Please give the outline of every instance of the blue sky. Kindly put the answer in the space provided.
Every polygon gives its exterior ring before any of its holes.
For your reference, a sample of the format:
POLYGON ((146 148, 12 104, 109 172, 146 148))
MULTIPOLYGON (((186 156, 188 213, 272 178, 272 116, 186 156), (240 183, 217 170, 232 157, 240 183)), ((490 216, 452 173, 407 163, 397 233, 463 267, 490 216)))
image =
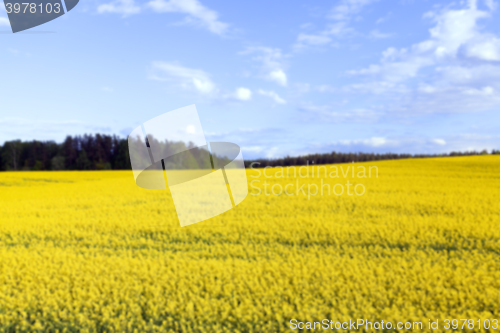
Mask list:
POLYGON ((162 113, 196 103, 207 140, 236 142, 242 147, 245 158, 270 157, 332 151, 419 153, 437 153, 461 150, 500 148, 500 25, 498 4, 491 0, 451 2, 395 0, 285 1, 157 0, 147 1, 123 0, 81 0, 77 7, 63 17, 22 33, 12 34, 3 5, 0 11, 0 142, 17 139, 62 141, 67 134, 102 133, 126 136, 139 124, 162 113))

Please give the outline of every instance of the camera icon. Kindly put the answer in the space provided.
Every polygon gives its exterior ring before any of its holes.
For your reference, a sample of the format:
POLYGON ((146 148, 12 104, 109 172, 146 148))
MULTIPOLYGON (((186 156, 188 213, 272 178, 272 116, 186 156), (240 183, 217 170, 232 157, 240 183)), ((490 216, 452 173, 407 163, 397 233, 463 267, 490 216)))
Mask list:
POLYGON ((248 194, 248 187, 245 166, 240 147, 236 144, 225 142, 207 142, 194 104, 161 115, 146 122, 134 129, 128 137, 129 153, 135 181, 138 186, 147 189, 170 189, 181 227, 199 222, 224 213, 242 202, 248 194))

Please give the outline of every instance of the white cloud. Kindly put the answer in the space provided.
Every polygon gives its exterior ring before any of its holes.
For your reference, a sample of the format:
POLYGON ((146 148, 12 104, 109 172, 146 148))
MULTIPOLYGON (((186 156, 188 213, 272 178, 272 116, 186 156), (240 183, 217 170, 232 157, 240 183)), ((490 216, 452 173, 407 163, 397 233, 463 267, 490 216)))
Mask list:
POLYGON ((348 74, 359 75, 377 75, 381 77, 386 81, 395 83, 407 80, 416 77, 420 69, 434 64, 433 60, 423 56, 413 56, 413 57, 400 61, 388 61, 375 65, 371 65, 367 68, 356 71, 357 70, 347 71, 348 74))
POLYGON ((438 66, 435 71, 440 75, 441 80, 452 83, 455 85, 480 85, 484 82, 493 82, 500 80, 500 66, 493 64, 477 64, 474 66, 452 65, 438 66))
POLYGON ((303 112, 303 118, 307 120, 326 122, 343 123, 369 123, 377 121, 380 117, 380 114, 372 110, 368 109, 358 108, 345 110, 343 105, 334 106, 328 105, 318 105, 311 103, 306 103, 299 107, 299 110, 303 112))
POLYGON ((469 113, 495 109, 500 106, 500 94, 498 94, 498 89, 490 86, 485 86, 476 88, 470 86, 443 84, 438 82, 434 85, 422 86, 418 89, 402 95, 400 99, 394 106, 388 105, 385 107, 391 111, 406 114, 447 113, 469 113))
POLYGON ((375 23, 378 24, 384 23, 386 21, 391 17, 392 13, 393 12, 391 12, 387 13, 385 16, 378 18, 380 19, 377 19, 375 23))
POLYGON ((228 28, 228 24, 220 21, 219 18, 219 14, 215 11, 206 7, 196 0, 153 0, 147 3, 147 6, 160 13, 168 12, 188 14, 187 22, 200 25, 206 28, 210 31, 217 34, 224 34, 228 28))
POLYGON ((240 54, 256 54, 252 59, 259 62, 268 70, 279 69, 283 67, 283 62, 285 58, 283 54, 280 49, 276 48, 264 47, 250 47, 245 50, 240 54))
POLYGON ((287 86, 288 82, 287 76, 284 70, 284 61, 287 56, 283 55, 280 49, 271 48, 267 47, 251 47, 240 53, 241 54, 255 54, 252 59, 257 62, 261 63, 260 75, 268 80, 273 81, 282 86, 287 86))
POLYGON ((350 84, 345 86, 340 89, 333 89, 335 88, 326 89, 321 92, 335 92, 358 93, 369 93, 377 95, 382 95, 388 93, 395 93, 402 94, 409 93, 411 90, 403 84, 397 82, 385 81, 373 81, 369 82, 357 83, 350 84))
POLYGON ((204 95, 208 95, 215 94, 217 91, 216 85, 212 82, 207 73, 202 70, 184 67, 176 63, 157 61, 152 63, 152 72, 149 78, 155 80, 172 82, 183 89, 194 90, 204 95))
POLYGON ((423 136, 406 136, 388 137, 376 136, 365 138, 341 140, 324 145, 314 146, 310 145, 306 151, 315 152, 322 151, 327 152, 332 151, 351 152, 355 152, 359 151, 384 153, 393 152, 391 153, 433 154, 448 153, 452 151, 480 151, 484 149, 491 151, 491 149, 498 149, 498 143, 499 135, 481 135, 474 133, 466 133, 440 138, 430 138, 423 136))
POLYGON ((267 96, 273 99, 276 103, 281 104, 286 104, 286 101, 279 96, 276 92, 272 91, 267 91, 260 89, 259 88, 258 93, 262 95, 267 96))
POLYGON ((446 145, 446 141, 442 139, 433 139, 432 142, 438 145, 442 145, 442 146, 446 145))
POLYGON ((170 83, 171 87, 188 91, 194 91, 205 97, 222 102, 226 100, 235 100, 248 101, 252 99, 252 91, 245 87, 239 87, 233 92, 219 89, 215 83, 213 82, 208 73, 200 69, 190 68, 183 66, 176 62, 155 61, 152 64, 148 79, 170 83))
POLYGON ((382 146, 386 144, 387 144, 387 140, 385 138, 379 137, 373 137, 367 140, 364 140, 364 143, 368 145, 370 145, 374 147, 382 146))
POLYGON ((328 16, 332 19, 339 21, 344 21, 349 20, 355 15, 359 13, 362 9, 364 7, 368 5, 377 1, 378 0, 343 0, 334 7, 333 7, 328 16))
POLYGON ((268 78, 273 81, 277 82, 279 85, 283 86, 287 86, 287 76, 280 68, 269 73, 268 78))
MULTIPOLYGON (((300 33, 293 48, 298 51, 308 46, 314 46, 330 44, 332 41, 332 37, 343 38, 351 36, 355 34, 354 29, 349 25, 353 20, 362 10, 366 6, 379 0, 341 0, 337 5, 333 7, 327 17, 331 22, 322 30, 313 34, 300 33)), ((383 34, 375 30, 371 34, 371 38, 386 38, 391 37, 387 34, 383 34)))
POLYGON ((252 93, 250 89, 242 87, 241 87, 236 90, 235 97, 240 100, 246 101, 251 99, 252 95, 252 93))
MULTIPOLYGON (((325 45, 332 44, 332 39, 329 35, 335 35, 345 33, 343 28, 345 27, 336 25, 336 27, 330 27, 328 31, 324 31, 314 34, 309 34, 301 33, 298 35, 296 43, 293 46, 295 51, 299 51, 304 48, 310 46, 320 46, 325 45)), ((342 25, 342 23, 339 24, 342 25)))
POLYGON ((321 34, 328 35, 330 35, 338 38, 345 37, 349 37, 353 35, 354 33, 354 29, 348 25, 348 22, 340 21, 342 22, 337 22, 329 24, 326 29, 326 30, 322 31, 321 34))
POLYGON ((102 89, 101 90, 105 92, 113 92, 114 90, 112 87, 104 86, 100 88, 102 89))
POLYGON ((265 152, 265 158, 274 158, 278 156, 277 154, 280 149, 277 147, 272 147, 261 145, 263 146, 242 146, 241 149, 244 153, 248 153, 244 156, 247 156, 247 154, 251 156, 262 156, 261 153, 265 152), (255 154, 259 154, 260 155, 255 155, 255 154))
POLYGON ((373 137, 368 139, 348 140, 340 140, 339 143, 343 145, 349 145, 347 146, 356 145, 362 145, 372 147, 378 147, 385 146, 387 145, 397 143, 393 140, 389 140, 385 138, 381 137, 373 137))
POLYGON ((97 9, 98 13, 112 13, 123 14, 124 17, 141 12, 141 8, 135 4, 134 0, 118 0, 105 4, 99 5, 97 9))
POLYGON ((244 146, 240 148, 242 151, 247 152, 259 153, 265 150, 266 147, 262 146, 244 146))
POLYGON ((492 11, 496 9, 497 7, 497 3, 493 0, 485 0, 485 3, 488 8, 492 11))
POLYGON ((200 92, 204 94, 208 94, 214 91, 215 87, 215 85, 207 78, 199 78, 193 77, 192 80, 196 89, 200 92))
MULTIPOLYGON (((228 31, 229 24, 219 21, 219 14, 215 11, 206 7, 197 0, 153 0, 146 3, 145 7, 151 8, 154 11, 160 13, 177 13, 186 14, 185 23, 201 26, 216 34, 223 34, 228 31)), ((142 7, 138 5, 132 0, 115 0, 111 2, 97 6, 97 13, 112 13, 123 14, 124 17, 142 12, 142 7)))
POLYGON ((394 34, 390 33, 384 33, 379 31, 375 29, 376 30, 372 30, 369 35, 370 38, 379 39, 385 39, 390 38, 394 36, 394 34))
POLYGON ((428 113, 437 112, 474 112, 500 106, 500 38, 483 30, 478 21, 490 18, 491 12, 478 9, 476 1, 470 1, 466 7, 458 8, 449 6, 439 12, 426 13, 425 17, 432 19, 434 25, 429 31, 429 38, 405 48, 388 48, 383 52, 379 63, 372 64, 362 69, 346 71, 349 75, 366 77, 362 82, 354 83, 337 90, 341 91, 386 94, 391 100, 390 105, 385 106, 387 111, 428 113))
POLYGON ((331 42, 331 38, 327 36, 323 35, 318 35, 310 34, 300 33, 297 38, 297 43, 300 45, 306 44, 313 45, 322 45, 327 44, 331 42))
POLYGON ((10 22, 7 18, 3 17, 0 17, 0 26, 10 26, 10 22))
POLYGON ((493 95, 495 91, 495 89, 490 86, 487 86, 480 89, 470 88, 463 91, 465 94, 474 95, 482 95, 484 96, 493 95))
POLYGON ((476 42, 480 38, 486 37, 478 30, 477 21, 480 19, 490 17, 489 13, 484 11, 478 10, 475 1, 470 1, 468 8, 452 10, 445 10, 440 13, 431 12, 425 15, 436 22, 436 26, 429 30, 431 38, 426 44, 425 49, 429 48, 433 49, 434 55, 439 58, 446 57, 455 57, 460 47, 469 48, 471 43, 476 42))
POLYGON ((484 60, 491 61, 500 61, 500 39, 493 36, 489 36, 485 38, 484 37, 483 41, 478 41, 469 45, 466 52, 468 56, 473 57, 484 60))

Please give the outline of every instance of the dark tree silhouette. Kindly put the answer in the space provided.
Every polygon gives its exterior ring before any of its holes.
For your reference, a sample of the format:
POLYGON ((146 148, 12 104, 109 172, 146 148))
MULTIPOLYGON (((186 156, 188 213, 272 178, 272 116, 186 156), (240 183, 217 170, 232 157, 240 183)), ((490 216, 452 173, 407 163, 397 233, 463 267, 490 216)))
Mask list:
MULTIPOLYGON (((23 142, 19 140, 5 142, 0 148, 0 171, 58 170, 131 170, 128 144, 128 140, 115 136, 96 134, 97 135, 68 136, 61 144, 53 141, 36 141, 23 142)), ((292 157, 288 156, 283 158, 249 160, 245 162, 247 168, 253 163, 253 167, 282 166, 343 163, 415 158, 463 156, 489 154, 486 150, 479 152, 475 151, 465 152, 452 152, 448 154, 428 155, 395 154, 391 153, 382 154, 366 153, 341 153, 335 152, 292 157)), ((167 160, 165 164, 167 168, 211 168, 207 150, 196 148, 191 143, 177 142, 160 142, 153 138, 155 145, 159 145, 165 154, 190 148, 189 152, 175 155, 167 160)), ((227 164, 223 157, 215 156, 213 158, 221 159, 221 164, 227 164)), ((500 154, 500 150, 492 150, 490 154, 500 154)))

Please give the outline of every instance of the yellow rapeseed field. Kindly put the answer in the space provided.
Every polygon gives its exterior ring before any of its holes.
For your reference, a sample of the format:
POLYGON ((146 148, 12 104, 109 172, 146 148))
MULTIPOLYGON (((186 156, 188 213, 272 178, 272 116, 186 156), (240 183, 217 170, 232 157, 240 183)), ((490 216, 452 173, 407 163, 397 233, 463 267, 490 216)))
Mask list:
MULTIPOLYGON (((0 332, 293 332, 293 326, 327 320, 336 332, 357 331, 334 328, 335 323, 361 319, 371 322, 411 323, 422 322, 423 328, 398 331, 443 332, 446 319, 474 319, 476 328, 458 327, 457 331, 488 331, 476 323, 490 323, 493 332, 495 320, 500 320, 500 156, 478 156, 341 164, 335 166, 281 169, 247 170, 250 194, 240 205, 218 217, 180 229, 169 190, 145 190, 136 186, 131 171, 75 172, 21 172, 0 174, 0 332), (439 330, 428 329, 429 320, 439 322, 439 330)), ((396 329, 380 329, 376 332, 392 332, 396 329)), ((371 331, 363 326, 358 331, 371 331)))

